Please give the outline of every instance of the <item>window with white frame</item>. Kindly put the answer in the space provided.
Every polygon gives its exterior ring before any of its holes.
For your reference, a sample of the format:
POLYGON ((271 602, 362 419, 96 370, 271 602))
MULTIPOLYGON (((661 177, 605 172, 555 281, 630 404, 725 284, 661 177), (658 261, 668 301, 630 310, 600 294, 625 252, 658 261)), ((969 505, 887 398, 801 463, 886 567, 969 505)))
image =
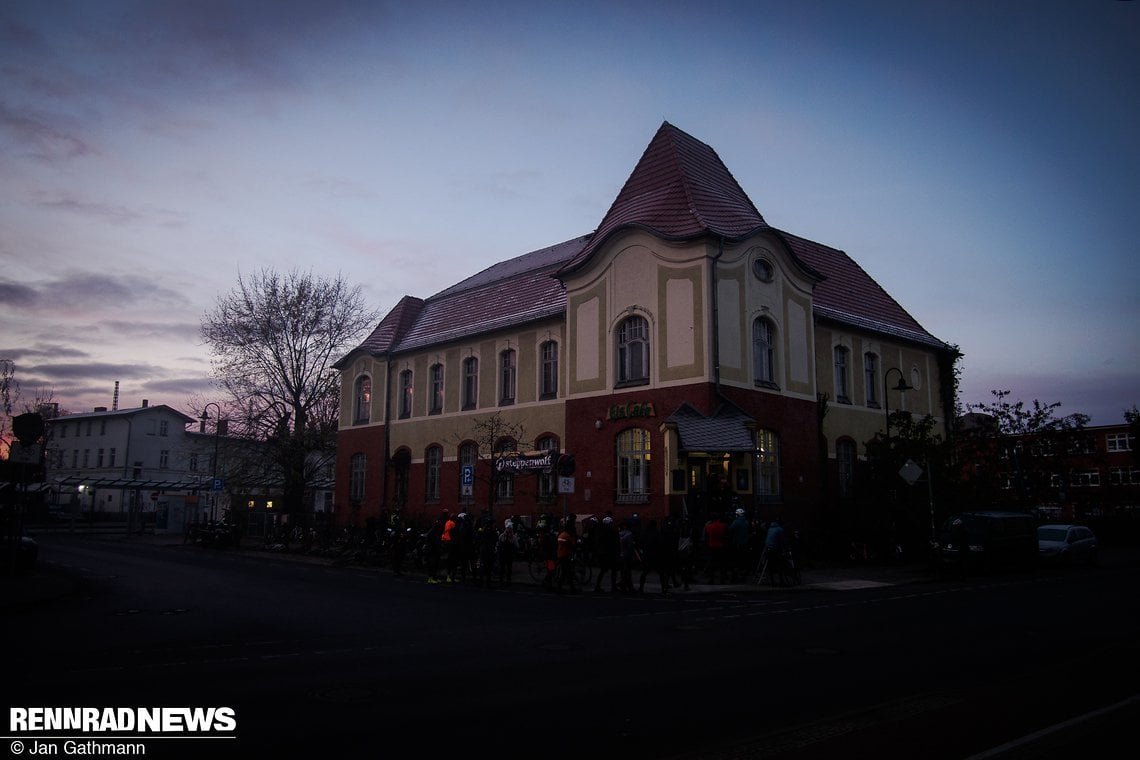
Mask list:
POLYGON ((879 402, 877 394, 878 380, 878 359, 877 355, 871 352, 864 353, 864 368, 865 402, 868 407, 879 407, 879 402))
POLYGON ((619 384, 641 384, 649 381, 649 351, 650 350, 648 324, 647 320, 640 316, 631 316, 621 322, 617 329, 616 337, 617 359, 617 380, 619 384))
POLYGON ((367 458, 364 453, 355 453, 351 459, 351 464, 349 490, 350 500, 355 503, 363 502, 365 494, 365 478, 366 474, 367 458))
POLYGON ((517 391, 517 369, 516 352, 512 349, 508 349, 501 352, 500 357, 500 405, 509 405, 515 403, 517 391))
POLYGON ((439 414, 443 411, 444 399, 444 370, 443 365, 436 363, 430 369, 430 414, 439 414))
POLYGON ((1100 487, 1100 475, 1099 470, 1092 469, 1092 470, 1073 471, 1071 474, 1070 484, 1074 487, 1100 487))
POLYGON ((169 466, 169 457, 170 453, 169 450, 160 450, 159 455, 159 469, 167 469, 169 466))
POLYGON ((1108 452, 1127 452, 1132 451, 1134 443, 1134 436, 1129 433, 1119 433, 1117 434, 1107 434, 1105 439, 1106 441, 1106 448, 1108 452))
POLYGON ((366 375, 361 375, 356 381, 355 385, 354 402, 354 422, 361 423, 367 423, 370 419, 372 385, 370 376, 366 375))
POLYGON ((1109 473, 1109 481, 1111 485, 1140 485, 1140 468, 1132 467, 1112 467, 1109 473))
POLYGON ((400 418, 406 418, 411 416, 412 412, 414 393, 413 374, 412 370, 408 369, 400 372, 400 386, 401 390, 399 412, 400 418))
MULTIPOLYGON (((495 484, 496 500, 501 503, 513 501, 514 495, 514 475, 509 472, 497 472, 495 478, 495 484)), ((516 441, 510 438, 501 439, 496 447, 500 456, 517 450, 518 445, 516 441)))
POLYGON ((843 403, 850 403, 849 384, 849 350, 843 346, 836 346, 834 350, 834 379, 836 398, 837 401, 843 403))
POLYGON ((753 365, 754 383, 769 387, 776 387, 774 330, 771 321, 764 317, 760 317, 753 321, 753 365))
POLYGON ((477 407, 478 403, 478 384, 479 362, 477 357, 469 357, 463 360, 463 409, 473 409, 477 407))
POLYGON ((558 391, 558 343, 554 341, 546 341, 540 346, 541 370, 541 379, 540 398, 545 399, 556 398, 558 391))
POLYGON ((758 497, 763 501, 771 502, 779 499, 781 495, 779 437, 773 430, 761 429, 756 431, 755 435, 757 458, 757 471, 756 480, 758 497))
POLYGON ((648 499, 650 488, 650 454, 651 440, 649 431, 641 428, 630 428, 619 433, 616 440, 617 498, 618 503, 643 503, 648 499))
POLYGON ((441 497, 442 450, 439 446, 433 445, 428 448, 425 453, 425 470, 426 474, 425 497, 428 502, 438 502, 441 497))
MULTIPOLYGON (((555 488, 556 482, 554 472, 540 472, 537 477, 538 481, 538 499, 545 501, 550 501, 555 497, 557 489, 555 488)), ((558 450, 558 442, 556 438, 552 436, 544 436, 536 441, 536 449, 540 451, 551 451, 557 454, 558 450)))

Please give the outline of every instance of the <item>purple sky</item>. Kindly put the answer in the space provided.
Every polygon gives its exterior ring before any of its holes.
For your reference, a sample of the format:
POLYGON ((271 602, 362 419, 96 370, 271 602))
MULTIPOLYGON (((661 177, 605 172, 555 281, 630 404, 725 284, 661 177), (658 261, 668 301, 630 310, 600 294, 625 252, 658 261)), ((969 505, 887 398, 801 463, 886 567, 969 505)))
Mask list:
POLYGON ((109 405, 118 380, 121 407, 216 398, 198 331, 202 315, 244 275, 264 267, 346 276, 382 311, 406 294, 426 297, 492 263, 593 231, 662 121, 669 121, 714 148, 771 225, 847 251, 930 332, 963 350, 962 402, 989 402, 994 388, 1091 415, 1095 424, 1115 424, 1140 397, 1140 278, 1133 223, 1140 188, 1140 2, 692 2, 476 3, 289 2, 4 0, 0 15, 0 358, 14 360, 25 399, 48 392, 68 411, 109 405))

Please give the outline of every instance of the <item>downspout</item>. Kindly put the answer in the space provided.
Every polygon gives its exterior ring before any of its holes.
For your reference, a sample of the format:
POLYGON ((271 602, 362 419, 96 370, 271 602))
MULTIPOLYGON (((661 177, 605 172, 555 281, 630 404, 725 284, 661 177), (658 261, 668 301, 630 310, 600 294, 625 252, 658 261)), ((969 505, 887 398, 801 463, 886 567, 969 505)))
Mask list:
POLYGON ((716 254, 711 260, 710 268, 712 327, 712 351, 714 386, 715 393, 718 398, 722 398, 721 391, 721 377, 719 339, 719 302, 717 270, 719 261, 724 254, 724 238, 721 234, 718 238, 718 249, 716 254))
POLYGON ((393 369, 390 354, 386 361, 386 370, 383 421, 384 426, 383 449, 382 483, 381 502, 381 510, 387 510, 389 505, 389 472, 391 465, 390 440, 391 406, 391 381, 393 369))

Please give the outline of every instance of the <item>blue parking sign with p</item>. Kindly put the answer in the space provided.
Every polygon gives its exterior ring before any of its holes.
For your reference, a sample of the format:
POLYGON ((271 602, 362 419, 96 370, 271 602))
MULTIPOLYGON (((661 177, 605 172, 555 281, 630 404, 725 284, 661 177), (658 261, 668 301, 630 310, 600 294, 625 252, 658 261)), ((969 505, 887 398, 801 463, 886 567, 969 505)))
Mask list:
POLYGON ((462 479, 462 485, 472 485, 474 480, 474 467, 471 465, 463 465, 461 477, 462 479))

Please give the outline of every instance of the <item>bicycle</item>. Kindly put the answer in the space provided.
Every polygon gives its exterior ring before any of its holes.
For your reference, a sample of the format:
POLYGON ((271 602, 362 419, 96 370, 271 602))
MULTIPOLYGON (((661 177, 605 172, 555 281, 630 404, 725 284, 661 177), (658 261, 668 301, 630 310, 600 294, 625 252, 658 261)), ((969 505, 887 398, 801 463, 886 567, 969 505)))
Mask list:
POLYGON ((766 575, 771 586, 788 587, 799 585, 802 581, 800 570, 789 548, 775 554, 766 548, 762 553, 754 574, 756 584, 762 584, 766 575))

